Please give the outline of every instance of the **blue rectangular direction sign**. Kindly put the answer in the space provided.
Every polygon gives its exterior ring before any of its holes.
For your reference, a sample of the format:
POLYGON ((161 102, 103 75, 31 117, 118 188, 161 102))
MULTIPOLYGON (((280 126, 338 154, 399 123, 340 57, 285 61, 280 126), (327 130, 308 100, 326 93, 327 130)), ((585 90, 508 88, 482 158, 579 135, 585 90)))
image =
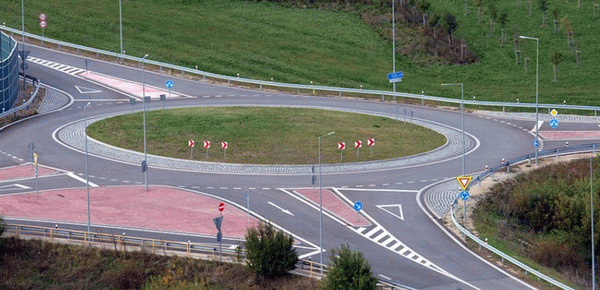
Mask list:
POLYGON ((403 72, 393 72, 388 74, 388 80, 391 82, 389 83, 397 82, 401 81, 403 77, 403 72))

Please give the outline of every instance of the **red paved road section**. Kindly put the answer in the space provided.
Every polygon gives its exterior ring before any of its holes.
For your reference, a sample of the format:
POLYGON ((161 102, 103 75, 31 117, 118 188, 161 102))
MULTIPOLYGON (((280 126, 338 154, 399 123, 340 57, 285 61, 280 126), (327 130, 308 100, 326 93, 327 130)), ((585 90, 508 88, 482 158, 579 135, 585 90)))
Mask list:
MULTIPOLYGON (((35 177, 34 170, 34 165, 18 165, 20 166, 8 167, 0 169, 0 180, 6 180, 26 178, 32 177, 31 178, 35 177)), ((59 172, 52 170, 48 169, 40 166, 38 166, 38 176, 42 176, 47 175, 56 174, 59 172)))
MULTIPOLYGON (((90 188, 91 222, 96 225, 107 225, 137 228, 210 235, 216 235, 217 231, 212 219, 219 216, 218 204, 223 201, 199 194, 167 187, 151 186, 149 192, 142 186, 128 186, 126 187, 112 187, 90 188)), ((86 188, 64 190, 6 196, 0 196, 0 213, 4 216, 73 222, 87 224, 87 205, 86 188)), ((247 223, 247 212, 225 203, 224 217, 222 231, 224 237, 243 238, 248 225, 255 226, 259 222, 254 218, 250 217, 250 224, 247 223)))
MULTIPOLYGON (((323 207, 336 216, 342 219, 348 223, 354 226, 368 226, 372 224, 361 215, 358 215, 354 209, 349 205, 332 192, 328 190, 323 189, 322 191, 323 207)), ((297 193, 303 196, 307 199, 311 201, 318 206, 319 204, 319 189, 303 189, 301 190, 296 190, 297 193)))
POLYGON ((573 140, 578 139, 600 139, 600 131, 540 131, 539 134, 542 138, 549 140, 565 140, 569 139, 573 140))
POLYGON ((81 73, 80 75, 87 78, 110 87, 115 88, 122 91, 135 96, 142 98, 143 91, 145 91, 145 94, 153 99, 159 99, 159 97, 162 93, 168 97, 175 97, 179 96, 170 91, 170 93, 166 90, 161 90, 150 87, 146 84, 145 88, 140 84, 127 81, 120 79, 97 74, 91 72, 81 73))

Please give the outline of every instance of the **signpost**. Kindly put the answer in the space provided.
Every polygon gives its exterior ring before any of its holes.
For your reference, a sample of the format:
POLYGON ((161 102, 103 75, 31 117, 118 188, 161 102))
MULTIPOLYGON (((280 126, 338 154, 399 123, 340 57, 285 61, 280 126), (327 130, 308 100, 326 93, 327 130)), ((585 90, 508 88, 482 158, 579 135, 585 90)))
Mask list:
POLYGON ((165 85, 168 90, 169 98, 170 96, 170 91, 173 87, 174 86, 174 82, 171 80, 167 80, 165 83, 165 85))
POLYGON ((359 151, 361 146, 362 148, 362 141, 358 140, 356 140, 355 143, 355 147, 357 150, 357 160, 359 157, 359 151))
POLYGON ((205 142, 204 140, 204 147, 206 150, 206 154, 207 160, 209 156, 208 153, 208 149, 209 149, 211 144, 210 141, 206 140, 205 142))
POLYGON ((357 213, 357 222, 361 221, 360 220, 359 212, 362 210, 363 206, 363 204, 359 201, 358 201, 354 204, 354 208, 357 213))
POLYGON ((190 159, 193 159, 193 148, 195 145, 194 140, 190 139, 189 141, 188 139, 188 145, 190 148, 191 152, 190 159))
POLYGON ((251 191, 250 189, 246 189, 244 192, 245 196, 246 194, 247 204, 247 220, 247 224, 248 228, 250 224, 250 215, 249 210, 250 212, 249 205, 249 201, 251 193, 251 191))
POLYGON ((371 157, 373 157, 372 150, 373 145, 374 147, 374 142, 375 142, 374 138, 369 138, 368 141, 367 145, 368 145, 370 149, 370 153, 371 157))
POLYGON ((401 82, 403 77, 403 72, 393 72, 388 74, 388 79, 390 83, 392 83, 401 82))
POLYGON ((40 23, 39 24, 40 28, 42 28, 42 35, 44 38, 44 30, 47 26, 47 15, 44 13, 40 13, 39 16, 40 23))
POLYGON ((221 144, 221 146, 224 151, 224 158, 226 161, 226 151, 228 147, 228 143, 226 141, 222 141, 221 144))
POLYGON ((33 153, 34 163, 35 181, 36 193, 38 193, 39 195, 38 178, 38 155, 35 153, 33 153))
POLYGON ((213 219, 213 220, 218 231, 217 236, 217 240, 219 243, 219 253, 220 263, 222 263, 222 236, 221 229, 223 218, 222 213, 224 210, 225 206, 223 202, 220 202, 218 206, 219 213, 219 217, 213 219))
POLYGON ((466 201, 469 197, 469 193, 467 190, 468 186, 472 180, 473 176, 458 176, 456 178, 462 190, 460 195, 463 200, 463 206, 464 212, 463 219, 466 223, 466 201))
POLYGON ((343 151, 345 148, 346 147, 345 142, 339 142, 338 144, 338 148, 340 151, 341 162, 343 159, 343 151))

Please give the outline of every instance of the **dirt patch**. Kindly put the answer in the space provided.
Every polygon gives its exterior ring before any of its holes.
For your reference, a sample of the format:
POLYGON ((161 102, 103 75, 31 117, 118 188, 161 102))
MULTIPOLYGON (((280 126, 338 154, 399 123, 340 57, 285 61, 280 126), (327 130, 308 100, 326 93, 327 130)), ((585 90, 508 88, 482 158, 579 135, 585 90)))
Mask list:
MULTIPOLYGON (((41 105, 47 91, 42 86, 39 91, 33 102, 26 108, 20 111, 0 119, 0 127, 3 127, 5 125, 27 117, 37 114, 37 111, 41 105)), ((12 108, 14 108, 26 102, 31 96, 35 91, 35 86, 28 82, 26 82, 25 89, 20 91, 19 95, 12 108)), ((22 81, 19 81, 19 85, 22 87, 22 81)))

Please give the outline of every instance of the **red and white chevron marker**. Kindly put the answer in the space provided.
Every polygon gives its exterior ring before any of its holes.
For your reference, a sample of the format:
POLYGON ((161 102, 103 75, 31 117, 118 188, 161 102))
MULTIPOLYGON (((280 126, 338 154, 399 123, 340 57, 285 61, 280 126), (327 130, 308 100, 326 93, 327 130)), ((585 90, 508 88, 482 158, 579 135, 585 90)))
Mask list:
POLYGON ((362 147, 362 141, 358 140, 356 140, 355 143, 355 148, 359 148, 362 147))
POLYGON ((190 139, 188 142, 188 146, 190 147, 194 147, 195 143, 194 144, 194 140, 190 139))
POLYGON ((210 141, 204 141, 204 148, 209 149, 211 144, 210 141))
POLYGON ((344 142, 339 142, 338 145, 338 149, 340 150, 344 150, 346 146, 344 142))
POLYGON ((374 146, 374 144, 375 140, 373 138, 369 138, 368 140, 368 144, 366 145, 370 146, 374 146))
POLYGON ((224 150, 228 148, 228 143, 226 141, 222 141, 221 143, 222 147, 223 150, 224 148, 224 150))

